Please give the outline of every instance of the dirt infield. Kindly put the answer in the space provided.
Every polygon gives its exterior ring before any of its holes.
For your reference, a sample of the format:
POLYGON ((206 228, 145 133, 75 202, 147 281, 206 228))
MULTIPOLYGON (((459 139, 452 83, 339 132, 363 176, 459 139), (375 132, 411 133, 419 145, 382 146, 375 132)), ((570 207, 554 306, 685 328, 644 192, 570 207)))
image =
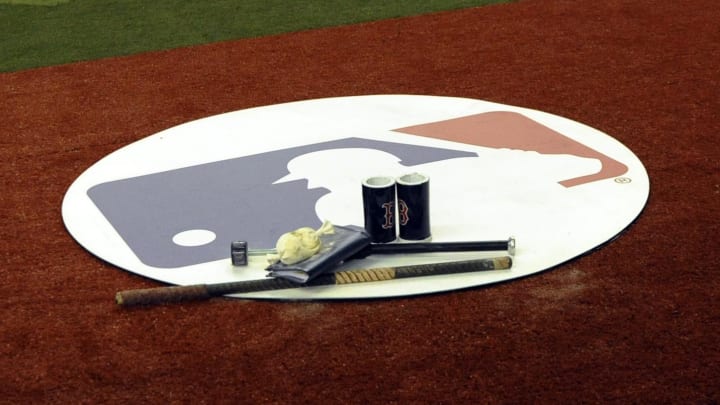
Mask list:
POLYGON ((170 403, 353 403, 368 402, 429 403, 628 402, 715 403, 720 402, 720 277, 720 256, 715 245, 720 229, 720 72, 720 7, 715 0, 656 1, 646 0, 527 0, 516 3, 96 61, 0 75, 0 159, 3 163, 0 214, 2 221, 0 359, 0 398, 11 403, 47 402, 78 403, 127 402, 170 403), (570 118, 604 131, 631 148, 646 165, 652 183, 649 203, 637 222, 623 236, 596 252, 539 275, 496 286, 422 297, 390 300, 302 303, 218 299, 210 302, 129 310, 118 309, 112 299, 116 290, 156 286, 152 282, 114 268, 85 252, 64 229, 59 210, 65 190, 81 172, 111 151, 173 125, 206 116, 249 107, 319 97, 388 93, 431 94, 474 98, 538 109, 570 118))

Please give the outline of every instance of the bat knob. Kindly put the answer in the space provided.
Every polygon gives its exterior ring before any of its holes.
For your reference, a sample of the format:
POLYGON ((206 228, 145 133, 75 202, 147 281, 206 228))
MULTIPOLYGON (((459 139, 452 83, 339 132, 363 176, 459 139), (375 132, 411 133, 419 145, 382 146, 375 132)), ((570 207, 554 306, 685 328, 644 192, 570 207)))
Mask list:
POLYGON ((248 245, 246 241, 232 241, 231 244, 231 260, 233 266, 244 266, 248 264, 248 245))

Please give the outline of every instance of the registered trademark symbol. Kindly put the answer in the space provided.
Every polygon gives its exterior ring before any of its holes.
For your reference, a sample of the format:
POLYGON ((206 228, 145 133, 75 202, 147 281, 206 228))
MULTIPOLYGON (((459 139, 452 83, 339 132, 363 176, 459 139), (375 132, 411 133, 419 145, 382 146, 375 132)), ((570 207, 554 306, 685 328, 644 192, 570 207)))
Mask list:
POLYGON ((626 184, 631 182, 632 180, 631 178, 625 177, 618 177, 614 179, 615 182, 621 184, 626 184))

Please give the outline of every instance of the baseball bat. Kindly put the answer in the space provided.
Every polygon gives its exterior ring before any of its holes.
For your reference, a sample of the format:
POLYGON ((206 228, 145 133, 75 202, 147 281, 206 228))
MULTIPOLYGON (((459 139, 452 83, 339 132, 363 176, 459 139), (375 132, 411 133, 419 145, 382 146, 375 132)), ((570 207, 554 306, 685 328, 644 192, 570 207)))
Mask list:
POLYGON ((203 284, 120 291, 115 296, 117 304, 123 307, 128 307, 142 305, 149 305, 208 299, 229 294, 245 293, 327 285, 337 285, 383 281, 395 279, 484 271, 508 269, 512 267, 512 259, 509 255, 500 257, 437 263, 365 269, 358 269, 320 275, 304 284, 299 284, 280 278, 273 278, 213 284, 203 284))

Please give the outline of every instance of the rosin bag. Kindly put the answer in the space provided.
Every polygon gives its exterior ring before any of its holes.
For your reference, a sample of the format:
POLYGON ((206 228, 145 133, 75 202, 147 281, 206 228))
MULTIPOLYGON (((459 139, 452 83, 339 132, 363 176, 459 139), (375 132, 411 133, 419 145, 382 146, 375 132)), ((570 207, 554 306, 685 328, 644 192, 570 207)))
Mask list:
POLYGON ((371 242, 370 236, 362 227, 352 226, 334 226, 334 232, 327 232, 319 235, 321 243, 319 251, 308 259, 292 264, 286 264, 281 261, 277 261, 266 268, 268 276, 286 279, 298 283, 305 283, 321 274, 330 272, 343 262, 369 246, 371 242))

